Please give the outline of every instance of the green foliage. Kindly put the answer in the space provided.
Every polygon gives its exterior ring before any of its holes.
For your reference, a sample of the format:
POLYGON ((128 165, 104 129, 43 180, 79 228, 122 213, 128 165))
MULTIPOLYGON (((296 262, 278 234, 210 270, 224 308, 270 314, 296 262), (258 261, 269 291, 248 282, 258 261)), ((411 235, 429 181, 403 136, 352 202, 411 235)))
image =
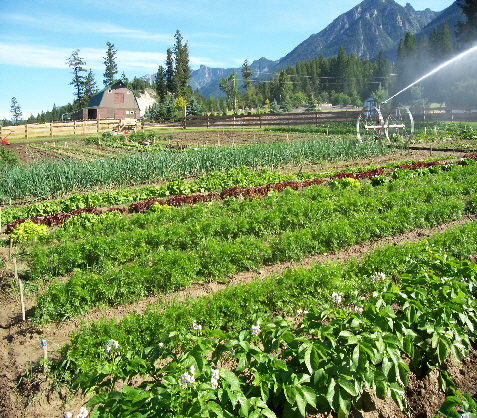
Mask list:
POLYGON ((438 417, 459 418, 477 418, 477 403, 473 400, 471 395, 466 393, 463 394, 459 391, 455 391, 455 394, 447 397, 444 402, 438 410, 439 414, 438 417))
POLYGON ((387 154, 392 150, 384 144, 373 142, 361 143, 357 141, 338 138, 334 140, 313 139, 298 142, 258 144, 236 147, 204 147, 179 153, 169 149, 155 150, 86 162, 67 160, 59 162, 46 162, 25 166, 14 167, 5 173, 4 181, 0 183, 0 202, 8 202, 12 199, 48 198, 73 192, 87 191, 97 187, 126 187, 178 178, 187 178, 193 176, 198 176, 211 171, 220 171, 245 166, 250 168, 265 167, 276 168, 289 163, 299 164, 305 162, 314 163, 387 154))
POLYGON ((49 230, 48 226, 44 225, 36 224, 29 220, 27 220, 16 227, 10 236, 13 241, 17 243, 19 242, 36 241, 40 237, 48 235, 49 230))
POLYGON ((0 171, 6 170, 10 168, 10 167, 17 166, 20 164, 20 160, 16 154, 5 146, 0 146, 0 171))
MULTIPOLYGON (((66 282, 47 289, 39 300, 35 315, 44 320, 57 320, 63 317, 63 312, 54 313, 55 306, 66 305, 68 298, 92 286, 88 301, 81 304, 81 311, 105 304, 119 303, 123 299, 109 297, 109 289, 102 292, 95 289, 102 277, 107 277, 104 285, 135 298, 164 291, 162 275, 178 277, 171 283, 172 289, 180 288, 192 280, 205 281, 213 279, 225 280, 228 275, 240 271, 257 269, 260 265, 300 259, 306 256, 338 250, 357 243, 407 231, 417 227, 426 227, 459 218, 466 209, 470 213, 475 204, 469 196, 475 196, 475 166, 469 166, 449 172, 441 172, 432 176, 420 176, 388 183, 388 190, 362 187, 356 179, 339 179, 340 184, 352 187, 339 187, 329 190, 322 186, 313 186, 298 192, 287 189, 282 193, 273 193, 260 200, 228 200, 222 205, 217 203, 150 212, 127 217, 112 215, 100 222, 61 228, 42 241, 42 245, 31 248, 31 279, 72 274, 71 280, 82 279, 84 270, 92 279, 80 287, 71 289, 66 282), (177 271, 173 264, 164 263, 160 273, 152 268, 163 253, 173 253, 187 265, 189 258, 200 260, 189 270, 177 271), (141 284, 142 293, 135 290, 140 282, 124 280, 125 270, 130 277, 150 277, 151 284, 141 284), (58 303, 60 297, 65 301, 58 303)), ((185 186, 180 182, 173 185, 178 188, 185 186)), ((68 315, 75 314, 72 307, 68 315)))
MULTIPOLYGON (((250 315, 247 328, 234 332, 204 327, 194 319, 188 328, 158 335, 154 346, 134 352, 119 350, 124 341, 119 340, 117 349, 110 349, 112 339, 107 345, 97 370, 79 375, 75 383, 85 391, 95 390, 87 406, 95 408, 92 416, 164 416, 250 416, 273 417, 285 413, 304 417, 311 411, 333 412, 345 418, 355 408, 361 408, 364 389, 372 389, 380 399, 392 398, 403 411, 406 407, 404 392, 410 368, 439 366, 450 356, 463 357, 475 339, 472 332, 477 324, 476 305, 473 294, 477 286, 475 265, 434 254, 401 277, 400 284, 385 280, 379 284, 377 290, 365 299, 331 300, 306 312, 299 310, 294 321, 262 314, 250 315), (137 386, 128 385, 138 376, 147 377, 137 386), (121 390, 116 389, 118 383, 126 383, 121 390), (409 367, 406 358, 411 360, 409 367)), ((440 411, 450 411, 451 407, 462 406, 467 411, 476 407, 470 396, 456 396, 447 399, 440 411)))
POLYGON ((361 184, 359 180, 351 178, 334 178, 336 179, 332 179, 327 182, 328 186, 332 189, 340 189, 353 188, 357 189, 361 188, 361 184))

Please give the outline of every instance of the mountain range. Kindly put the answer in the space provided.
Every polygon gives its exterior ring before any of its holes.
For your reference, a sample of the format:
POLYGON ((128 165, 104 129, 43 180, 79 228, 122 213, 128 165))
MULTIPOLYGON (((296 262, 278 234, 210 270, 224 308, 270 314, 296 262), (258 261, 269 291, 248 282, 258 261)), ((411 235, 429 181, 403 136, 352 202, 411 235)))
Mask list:
MULTIPOLYGON (((275 61, 267 59, 263 57, 254 61, 250 64, 254 79, 265 80, 280 70, 294 65, 299 61, 307 61, 322 55, 326 58, 337 54, 341 46, 348 55, 353 54, 359 58, 374 60, 382 49, 386 56, 391 61, 395 60, 398 44, 409 30, 418 39, 424 35, 428 36, 435 28, 441 31, 446 21, 453 35, 456 22, 466 20, 456 1, 443 11, 433 11, 428 8, 422 11, 416 11, 409 2, 404 7, 392 0, 363 0, 361 3, 339 16, 324 29, 318 33, 312 35, 297 46, 285 56, 275 61)), ((221 79, 235 72, 240 76, 241 68, 212 68, 202 65, 199 69, 192 71, 189 83, 191 87, 207 97, 211 95, 217 97, 223 95, 218 86, 221 79)), ((152 76, 145 76, 146 79, 152 79, 152 76)))

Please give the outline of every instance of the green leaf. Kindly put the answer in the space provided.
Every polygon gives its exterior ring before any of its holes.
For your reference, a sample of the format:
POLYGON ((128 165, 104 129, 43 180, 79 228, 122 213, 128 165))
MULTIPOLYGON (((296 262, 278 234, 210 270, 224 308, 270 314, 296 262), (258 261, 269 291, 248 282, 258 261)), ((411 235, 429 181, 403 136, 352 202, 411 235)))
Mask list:
POLYGON ((235 407, 238 402, 238 396, 235 391, 229 390, 228 388, 224 391, 226 391, 228 398, 230 401, 233 407, 235 407))
POLYGON ((221 406, 214 402, 209 402, 205 405, 207 405, 207 408, 214 412, 218 417, 224 417, 223 409, 221 406))
POLYGON ((342 388, 352 396, 358 396, 358 392, 353 381, 338 377, 337 381, 340 387, 342 388))
POLYGON ((302 416, 305 417, 306 413, 306 401, 304 397, 300 392, 301 387, 297 387, 296 397, 295 400, 298 408, 302 416))
POLYGON ((451 347, 449 343, 445 337, 440 337, 439 340, 437 348, 438 348, 438 356, 439 362, 443 362, 446 359, 451 347))
POLYGON ((359 367, 361 362, 361 355, 360 348, 359 344, 353 348, 352 357, 352 366, 353 366, 352 370, 356 371, 359 367))
POLYGON ((226 369, 221 369, 220 372, 220 377, 221 377, 230 385, 230 389, 233 390, 237 391, 241 391, 240 381, 238 377, 231 371, 226 369))
POLYGON ((380 399, 385 399, 387 395, 387 389, 385 383, 382 381, 375 381, 376 389, 376 396, 380 399))
POLYGON ((249 363, 247 357, 245 353, 239 353, 237 356, 238 360, 238 364, 236 368, 236 371, 241 371, 247 368, 249 363))
POLYGON ((291 344, 295 339, 295 335, 291 332, 287 330, 281 334, 281 337, 285 343, 286 342, 288 345, 291 344))
POLYGON ((310 345, 306 351, 304 355, 304 358, 305 364, 310 374, 312 374, 313 373, 313 369, 311 363, 311 354, 314 349, 312 345, 310 345))
POLYGON ((343 337, 348 339, 348 342, 346 342, 350 345, 359 343, 358 342, 358 338, 356 336, 356 335, 349 331, 344 330, 339 333, 339 337, 343 337))
POLYGON ((261 411, 264 416, 268 418, 277 418, 276 414, 274 412, 267 408, 263 408, 261 411))
POLYGON ((346 391, 340 390, 339 393, 339 416, 342 412, 344 417, 348 417, 351 407, 351 395, 346 391))
POLYGON ((316 395, 315 391, 311 388, 307 386, 302 386, 301 388, 303 396, 307 403, 311 405, 312 407, 316 408, 316 395))
POLYGON ((331 377, 328 386, 328 388, 326 396, 326 398, 330 406, 333 408, 334 403, 335 389, 336 383, 334 379, 332 378, 331 377))
POLYGON ((242 392, 238 392, 240 393, 237 393, 237 398, 240 404, 240 410, 243 415, 247 417, 249 413, 249 409, 250 405, 249 401, 242 392))
POLYGON ((297 391, 296 387, 291 385, 287 385, 285 386, 284 387, 284 391, 285 397, 287 401, 290 405, 294 405, 296 401, 297 391))

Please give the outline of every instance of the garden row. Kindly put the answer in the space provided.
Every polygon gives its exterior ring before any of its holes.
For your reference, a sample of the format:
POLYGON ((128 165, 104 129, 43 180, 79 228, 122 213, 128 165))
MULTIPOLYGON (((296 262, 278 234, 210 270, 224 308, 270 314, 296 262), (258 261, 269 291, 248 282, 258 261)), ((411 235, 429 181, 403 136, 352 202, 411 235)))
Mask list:
POLYGON ((174 179, 195 177, 211 171, 219 171, 243 166, 252 167, 278 167, 284 164, 316 163, 331 160, 361 158, 386 154, 392 151, 387 144, 376 142, 361 143, 355 140, 335 139, 326 138, 284 143, 270 143, 231 147, 208 146, 180 151, 167 149, 151 153, 139 153, 95 160, 88 162, 79 162, 75 160, 67 160, 56 162, 46 162, 12 167, 2 173, 3 180, 0 184, 0 203, 7 204, 17 200, 41 200, 76 192, 90 191, 97 188, 128 187, 174 179))
MULTIPOLYGON (((89 406, 98 405, 97 413, 121 417, 137 412, 146 416, 203 416, 204 409, 218 416, 250 416, 254 410, 261 416, 272 417, 285 410, 304 416, 306 411, 340 411, 343 417, 353 407, 359 408, 363 391, 372 388, 380 398, 391 397, 404 409, 405 405, 404 391, 408 371, 438 367, 450 356, 460 359, 467 354, 477 322, 476 310, 477 271, 475 265, 436 255, 436 249, 462 258, 477 252, 477 230, 474 222, 420 242, 378 249, 360 261, 317 265, 308 270, 292 268, 280 276, 229 288, 207 297, 153 308, 144 315, 131 314, 121 321, 102 321, 85 327, 72 337, 71 344, 63 349, 61 363, 53 364, 53 373, 80 373, 76 381, 84 389, 96 388, 99 394, 90 401, 89 406), (127 383, 139 376, 142 382, 137 388, 127 386, 121 391, 112 391, 118 382, 127 383), (269 323, 272 312, 297 318, 292 322, 280 319, 269 323), (102 351, 110 339, 118 342, 118 349, 102 351)), ((440 381, 447 392, 452 392, 453 383, 442 368, 440 381)))
POLYGON ((252 187, 267 184, 293 180, 297 181, 313 177, 310 173, 290 174, 281 174, 264 167, 255 171, 242 166, 224 171, 213 171, 203 175, 194 180, 187 181, 180 179, 175 179, 161 185, 149 185, 135 188, 110 190, 88 193, 74 194, 62 199, 44 201, 29 205, 3 208, 0 214, 2 223, 6 224, 21 219, 49 216, 59 213, 66 213, 77 209, 109 207, 115 205, 123 205, 149 199, 150 197, 163 198, 176 195, 185 195, 203 192, 219 192, 224 189, 235 186, 244 187, 252 187))
MULTIPOLYGON (((302 173, 298 176, 283 175, 264 169, 257 172, 250 171, 245 166, 225 172, 211 172, 194 181, 188 182, 179 179, 162 186, 150 186, 139 190, 106 192, 93 194, 74 195, 62 200, 56 201, 39 203, 31 206, 7 209, 4 219, 16 219, 7 222, 6 232, 10 233, 19 225, 28 220, 36 224, 51 226, 60 225, 71 217, 87 213, 101 214, 107 211, 114 211, 125 212, 125 208, 112 208, 101 210, 85 203, 95 202, 97 206, 113 201, 117 204, 137 196, 147 194, 153 194, 148 199, 134 203, 129 206, 129 212, 144 212, 148 210, 154 205, 165 205, 177 207, 186 204, 193 204, 225 199, 229 197, 255 198, 262 197, 273 191, 283 191, 286 187, 296 190, 325 182, 326 178, 311 178, 303 181, 287 180, 277 183, 261 185, 271 179, 295 177, 311 177, 306 173, 302 173), (218 177, 221 185, 235 185, 222 190, 220 194, 213 192, 205 194, 184 194, 194 192, 198 190, 218 190, 218 177), (67 212, 47 214, 55 209, 73 206, 80 206, 67 212), (21 217, 19 214, 35 213, 34 217, 21 217), (164 200, 160 195, 174 195, 164 200), (241 187, 244 183, 254 187, 241 187), (238 179, 237 173, 241 174, 238 179)), ((435 161, 415 162, 397 165, 391 169, 393 178, 409 176, 403 170, 415 170, 418 174, 435 173, 441 170, 449 170, 453 168, 451 164, 435 161)), ((330 176, 331 180, 344 178, 359 179, 370 179, 373 185, 383 184, 388 181, 383 168, 379 167, 367 171, 347 172, 341 172, 330 176)), ((466 165, 477 159, 477 154, 468 154, 457 163, 461 165, 466 165)))
POLYGON ((30 250, 31 280, 70 275, 67 281, 54 281, 37 300, 35 315, 43 321, 61 320, 73 317, 96 306, 125 304, 149 295, 165 293, 189 286, 193 281, 226 280, 227 276, 239 271, 258 269, 260 265, 300 259, 306 256, 338 250, 354 244, 400 233, 419 227, 428 227, 460 218, 465 213, 477 213, 477 165, 473 164, 429 176, 409 177, 374 187, 352 179, 338 179, 334 181, 346 188, 330 188, 323 186, 313 186, 297 192, 287 189, 282 193, 271 194, 259 200, 225 199, 224 204, 214 203, 208 205, 188 206, 175 210, 168 206, 157 206, 158 211, 124 217, 111 213, 106 217, 80 219, 53 231, 30 250))

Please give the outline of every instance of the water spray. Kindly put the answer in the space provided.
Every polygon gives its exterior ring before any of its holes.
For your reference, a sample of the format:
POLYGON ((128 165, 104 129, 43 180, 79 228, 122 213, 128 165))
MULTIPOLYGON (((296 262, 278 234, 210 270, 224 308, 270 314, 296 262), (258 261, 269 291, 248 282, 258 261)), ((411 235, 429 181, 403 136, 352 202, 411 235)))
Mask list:
MULTIPOLYGON (((409 109, 404 106, 395 106, 389 113, 386 119, 383 118, 380 108, 380 105, 376 105, 374 100, 374 104, 370 104, 366 105, 357 120, 357 134, 358 140, 362 142, 365 137, 374 138, 386 138, 389 142, 393 136, 407 137, 412 137, 414 132, 414 122, 413 117, 409 109)), ((421 81, 439 71, 443 68, 477 50, 477 45, 445 62, 384 101, 379 104, 385 104, 395 97, 421 81)))
POLYGON ((437 72, 443 68, 458 60, 475 51, 477 51, 477 45, 465 51, 440 65, 436 68, 420 78, 384 101, 380 104, 384 104, 391 100, 398 95, 421 81, 426 78, 437 72))

